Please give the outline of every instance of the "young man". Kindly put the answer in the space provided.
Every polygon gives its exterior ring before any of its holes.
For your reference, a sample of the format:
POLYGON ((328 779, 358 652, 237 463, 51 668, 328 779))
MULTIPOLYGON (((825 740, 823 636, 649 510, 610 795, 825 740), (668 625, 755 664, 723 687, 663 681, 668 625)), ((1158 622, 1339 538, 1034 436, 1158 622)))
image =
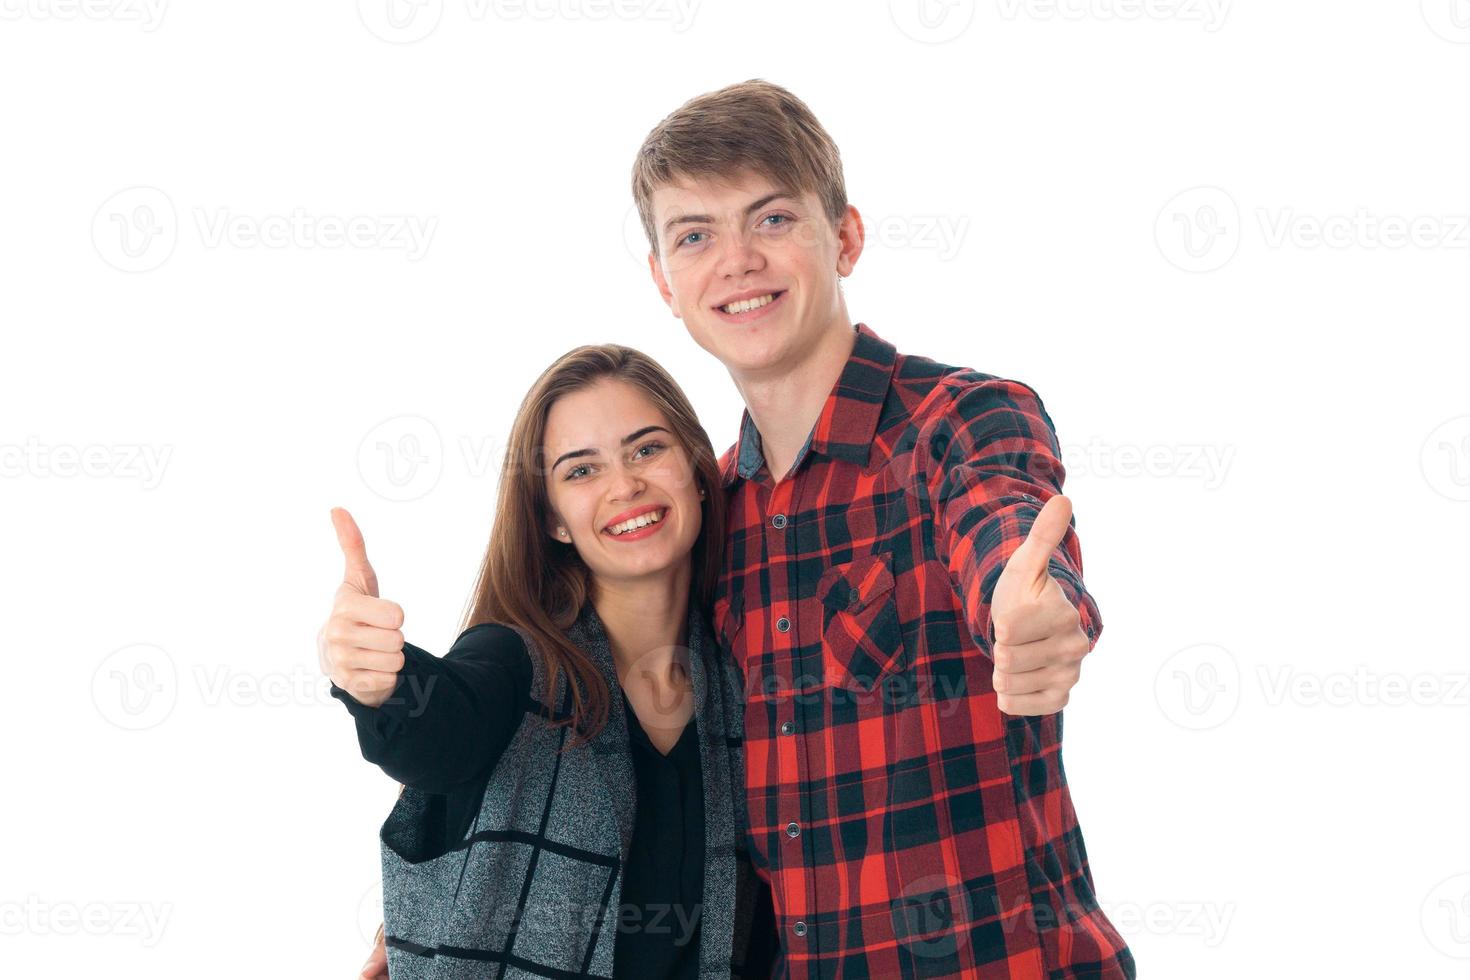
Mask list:
POLYGON ((738 441, 721 459, 731 526, 714 624, 745 673, 748 837, 756 867, 771 883, 781 953, 777 977, 955 977, 1113 980, 1137 975, 1129 949, 1097 905, 1085 849, 1061 764, 1062 708, 1103 625, 1086 587, 1053 426, 1035 390, 1017 382, 904 354, 849 316, 838 281, 852 272, 863 249, 863 220, 847 201, 838 150, 806 105, 781 87, 753 80, 692 99, 653 128, 634 161, 633 191, 650 245, 649 267, 661 296, 698 344, 723 363, 747 404, 738 441))
POLYGON ((649 266, 660 294, 697 343, 723 363, 747 404, 737 444, 721 460, 730 500, 727 559, 715 611, 717 629, 745 672, 748 836, 757 867, 771 882, 784 973, 794 977, 1124 978, 1136 976, 1131 953, 1099 907, 1060 757, 1063 707, 1103 623, 1085 585, 1053 426, 1036 392, 1021 383, 900 353, 866 325, 851 323, 838 280, 852 273, 864 247, 862 217, 847 201, 838 149, 804 103, 778 86, 754 80, 694 98, 653 128, 634 161, 633 191, 651 247, 649 266))

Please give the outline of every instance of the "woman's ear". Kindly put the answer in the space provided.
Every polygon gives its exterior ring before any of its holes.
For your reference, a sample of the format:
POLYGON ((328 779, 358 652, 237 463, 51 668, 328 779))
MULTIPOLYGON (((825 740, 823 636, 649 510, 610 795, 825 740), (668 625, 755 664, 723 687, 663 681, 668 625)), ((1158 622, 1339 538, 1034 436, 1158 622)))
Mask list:
POLYGON ((561 543, 570 544, 571 540, 568 529, 563 521, 553 512, 548 518, 548 524, 546 532, 552 539, 561 543))

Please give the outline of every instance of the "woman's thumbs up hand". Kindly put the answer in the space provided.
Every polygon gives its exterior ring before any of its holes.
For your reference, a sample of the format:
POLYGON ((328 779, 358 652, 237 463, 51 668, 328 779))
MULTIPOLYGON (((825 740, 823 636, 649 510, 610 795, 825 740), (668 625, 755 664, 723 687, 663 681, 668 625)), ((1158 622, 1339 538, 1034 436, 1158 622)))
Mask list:
POLYGON ((331 516, 345 561, 344 579, 336 591, 330 616, 318 635, 319 662, 322 670, 335 684, 361 703, 371 707, 379 707, 387 700, 396 686, 404 661, 403 610, 397 603, 379 597, 376 575, 367 557, 363 537, 353 518, 344 508, 332 508, 331 516))

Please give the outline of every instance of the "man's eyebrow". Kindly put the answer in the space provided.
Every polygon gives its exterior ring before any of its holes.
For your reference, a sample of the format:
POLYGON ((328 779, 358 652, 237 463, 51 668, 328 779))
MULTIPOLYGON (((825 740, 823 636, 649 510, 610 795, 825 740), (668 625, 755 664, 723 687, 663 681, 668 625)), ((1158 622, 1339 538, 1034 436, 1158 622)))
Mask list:
MULTIPOLYGON (((746 207, 744 212, 747 216, 774 201, 781 198, 797 199, 800 195, 788 189, 780 189, 757 200, 746 207)), ((711 223, 715 220, 712 216, 705 214, 693 214, 670 218, 663 227, 666 232, 672 229, 675 225, 694 223, 711 223)))
MULTIPOLYGON (((622 438, 621 445, 626 446, 648 434, 657 431, 672 435, 665 427, 658 425, 648 425, 622 438)), ((598 451, 590 448, 585 448, 566 453, 557 458, 551 467, 553 471, 564 461, 575 458, 580 458, 597 455, 598 451)))

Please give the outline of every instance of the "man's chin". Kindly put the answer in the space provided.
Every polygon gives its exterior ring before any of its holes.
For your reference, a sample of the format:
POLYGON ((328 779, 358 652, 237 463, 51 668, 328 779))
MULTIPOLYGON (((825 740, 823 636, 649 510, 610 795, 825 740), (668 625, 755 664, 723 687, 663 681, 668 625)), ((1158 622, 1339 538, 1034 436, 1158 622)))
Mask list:
POLYGON ((783 359, 785 349, 779 333, 763 325, 741 326, 716 322, 705 325, 700 336, 694 337, 697 343, 729 369, 744 372, 770 369, 783 359))
POLYGON ((738 342, 732 343, 728 342, 720 344, 714 352, 715 357, 729 370, 738 374, 749 375, 764 373, 779 367, 783 363, 782 350, 779 345, 767 343, 738 342))

